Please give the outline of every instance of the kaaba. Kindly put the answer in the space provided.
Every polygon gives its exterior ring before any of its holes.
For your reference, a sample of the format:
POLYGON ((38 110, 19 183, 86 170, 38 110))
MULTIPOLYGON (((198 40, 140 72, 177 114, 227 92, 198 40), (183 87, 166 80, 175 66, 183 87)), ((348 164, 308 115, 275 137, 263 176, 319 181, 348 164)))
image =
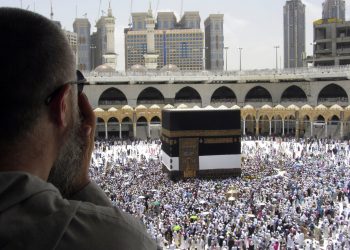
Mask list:
POLYGON ((222 177, 241 176, 241 135, 240 110, 220 109, 215 109, 211 110, 203 109, 171 109, 162 111, 162 131, 161 138, 162 142, 161 155, 161 159, 163 167, 163 171, 167 173, 171 179, 176 179, 198 177, 210 177, 215 178, 222 177))

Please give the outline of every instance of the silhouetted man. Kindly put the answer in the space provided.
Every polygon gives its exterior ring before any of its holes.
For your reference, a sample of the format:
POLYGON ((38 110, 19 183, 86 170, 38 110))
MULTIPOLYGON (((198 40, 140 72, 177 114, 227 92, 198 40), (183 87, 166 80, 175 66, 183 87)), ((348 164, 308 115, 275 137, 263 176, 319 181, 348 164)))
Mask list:
POLYGON ((91 182, 88 175, 89 164, 94 144, 95 118, 86 96, 82 92, 84 81, 82 74, 75 71, 75 60, 66 38, 59 28, 49 20, 33 12, 10 8, 0 8, 0 81, 1 85, 0 96, 1 111, 0 148, 0 249, 156 249, 156 245, 139 222, 132 217, 113 207, 101 189, 91 182))

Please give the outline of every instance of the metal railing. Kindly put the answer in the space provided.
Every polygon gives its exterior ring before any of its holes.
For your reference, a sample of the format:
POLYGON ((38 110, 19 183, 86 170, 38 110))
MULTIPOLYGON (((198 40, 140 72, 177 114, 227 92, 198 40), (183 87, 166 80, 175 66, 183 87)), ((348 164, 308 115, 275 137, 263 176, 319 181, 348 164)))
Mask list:
POLYGON ((97 78, 102 77, 132 76, 253 76, 276 75, 293 75, 313 73, 348 73, 350 70, 350 65, 344 65, 340 66, 327 66, 309 67, 305 67, 285 69, 280 69, 276 71, 276 69, 257 69, 253 70, 231 71, 205 71, 207 70, 199 71, 162 71, 158 70, 136 71, 125 71, 107 72, 103 72, 85 71, 83 72, 86 77, 93 77, 97 78))
POLYGON ((348 102, 348 98, 346 97, 333 97, 331 98, 320 98, 319 97, 318 102, 326 103, 324 102, 348 102))
POLYGON ((131 84, 162 83, 175 83, 188 82, 193 83, 197 82, 204 83, 225 83, 264 82, 295 81, 312 81, 312 79, 332 79, 337 78, 346 80, 350 78, 350 65, 345 65, 347 66, 316 67, 285 69, 266 69, 239 71, 161 71, 155 70, 141 71, 107 72, 84 72, 84 74, 91 84, 108 84, 112 83, 131 84))

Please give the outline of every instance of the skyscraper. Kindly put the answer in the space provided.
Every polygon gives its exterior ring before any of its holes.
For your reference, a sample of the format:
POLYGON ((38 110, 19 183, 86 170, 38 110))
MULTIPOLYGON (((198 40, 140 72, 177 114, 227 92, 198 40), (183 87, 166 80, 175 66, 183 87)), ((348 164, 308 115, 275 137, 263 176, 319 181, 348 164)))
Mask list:
POLYGON ((73 24, 73 28, 75 33, 77 34, 77 65, 79 70, 90 70, 92 69, 91 64, 91 50, 90 45, 91 47, 90 32, 91 26, 89 20, 86 18, 76 18, 73 24))
POLYGON ((284 8, 284 67, 288 68, 303 67, 303 57, 305 57, 305 5, 299 0, 288 0, 284 8))
POLYGON ((322 18, 324 19, 328 19, 335 18, 340 19, 345 21, 345 0, 325 0, 325 1, 322 5, 323 9, 322 14, 322 18))
POLYGON ((152 14, 152 10, 149 10, 148 13, 132 13, 132 18, 133 22, 132 27, 124 29, 125 37, 125 69, 130 70, 135 65, 142 65, 149 69, 161 69, 165 66, 171 66, 176 65, 178 69, 185 70, 202 70, 203 66, 203 49, 204 34, 199 25, 200 19, 198 12, 185 12, 181 22, 177 22, 176 17, 173 12, 159 12, 157 18, 156 24, 152 14))
POLYGON ((77 33, 65 30, 62 31, 65 33, 65 34, 72 49, 76 59, 77 66, 78 66, 78 62, 77 45, 77 33))
POLYGON ((165 30, 170 29, 174 29, 176 25, 176 17, 174 13, 172 12, 158 12, 157 15, 157 28, 159 29, 163 29, 165 30))
POLYGON ((182 27, 188 29, 200 29, 200 23, 201 19, 198 11, 192 11, 190 12, 185 12, 180 21, 181 22, 179 22, 182 27))
POLYGON ((350 22, 346 22, 341 19, 331 18, 333 19, 321 19, 314 22, 314 52, 313 57, 308 60, 309 63, 312 62, 314 66, 329 66, 350 65, 350 46, 349 42, 350 36, 350 22))
POLYGON ((205 31, 205 68, 209 70, 223 70, 224 66, 224 60, 223 56, 224 44, 223 21, 224 14, 212 14, 204 21, 205 31))

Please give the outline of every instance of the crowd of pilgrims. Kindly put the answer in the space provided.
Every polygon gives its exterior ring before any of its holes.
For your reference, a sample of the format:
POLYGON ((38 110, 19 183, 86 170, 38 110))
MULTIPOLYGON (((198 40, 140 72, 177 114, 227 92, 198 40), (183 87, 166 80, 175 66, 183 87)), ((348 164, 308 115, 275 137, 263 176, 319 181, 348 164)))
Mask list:
POLYGON ((346 141, 312 139, 304 140, 273 138, 242 138, 242 176, 237 178, 215 179, 193 179, 172 181, 162 172, 161 155, 161 142, 157 140, 124 141, 116 140, 97 140, 90 171, 91 178, 104 190, 114 205, 140 219, 158 245, 165 249, 287 249, 350 249, 350 173, 349 169, 350 159, 350 143, 346 141))

